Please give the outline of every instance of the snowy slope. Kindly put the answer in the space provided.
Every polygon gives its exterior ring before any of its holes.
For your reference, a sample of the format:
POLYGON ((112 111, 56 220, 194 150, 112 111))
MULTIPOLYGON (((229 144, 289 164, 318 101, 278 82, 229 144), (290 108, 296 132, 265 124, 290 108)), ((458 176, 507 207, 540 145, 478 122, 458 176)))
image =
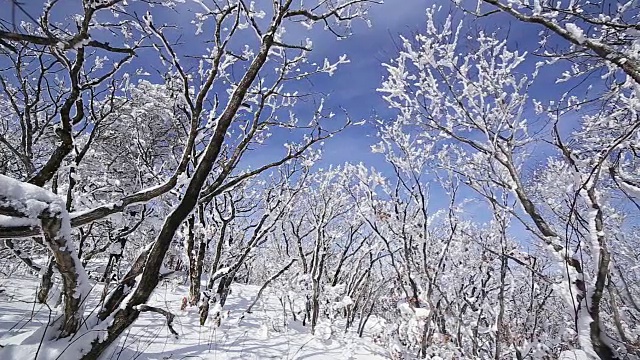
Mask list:
MULTIPOLYGON (((282 308, 277 298, 266 293, 250 314, 243 313, 255 297, 258 290, 257 286, 235 284, 225 307, 224 318, 219 328, 209 323, 201 328, 199 324, 197 307, 189 308, 183 312, 179 309, 187 288, 183 286, 166 283, 159 286, 150 305, 167 309, 176 315, 173 325, 179 335, 177 339, 171 335, 166 326, 164 317, 154 313, 144 313, 115 346, 108 350, 103 359, 322 359, 388 359, 385 350, 374 344, 367 335, 361 339, 352 333, 345 334, 340 323, 321 323, 315 336, 299 322, 283 319, 282 308)), ((0 279, 0 289, 4 290, 0 295, 0 344, 6 347, 0 349, 0 360, 33 359, 37 352, 37 359, 74 359, 74 354, 65 351, 67 341, 61 341, 56 349, 44 348, 38 349, 38 343, 20 346, 11 346, 21 343, 46 323, 50 315, 55 317, 55 309, 52 313, 47 306, 34 303, 37 280, 27 277, 13 277, 9 279, 0 279)), ((90 299, 87 312, 94 310, 97 299, 90 299)), ((97 284, 92 294, 99 294, 101 290, 97 284)))

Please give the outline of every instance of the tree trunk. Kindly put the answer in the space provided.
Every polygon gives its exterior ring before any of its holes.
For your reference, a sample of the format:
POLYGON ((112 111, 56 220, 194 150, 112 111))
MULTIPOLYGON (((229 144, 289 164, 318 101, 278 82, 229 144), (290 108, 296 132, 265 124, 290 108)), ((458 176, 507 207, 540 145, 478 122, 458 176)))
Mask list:
MULTIPOLYGON (((244 311, 247 313, 251 313, 252 308, 253 308, 260 298, 260 297, 262 293, 269 284, 280 276, 288 270, 294 263, 298 259, 293 259, 284 267, 266 281, 259 290, 256 297, 249 307, 244 311)), ((285 304, 285 310, 286 308, 286 302, 285 304)))
MULTIPOLYGON (((228 296, 230 292, 230 286, 233 280, 234 273, 230 273, 221 277, 218 284, 218 288, 215 295, 210 294, 210 292, 205 292, 205 299, 200 307, 200 325, 204 326, 209 316, 210 305, 214 304, 218 304, 219 309, 221 310, 225 303, 228 296)), ((219 326, 220 313, 214 314, 214 320, 215 318, 218 326, 219 326)))
POLYGON ((319 313, 319 301, 321 282, 322 272, 326 255, 324 251, 320 254, 320 258, 315 265, 316 267, 314 268, 315 272, 313 279, 311 311, 311 333, 315 335, 315 329, 318 321, 319 313))
POLYGON ((503 248, 501 260, 500 275, 500 287, 498 296, 499 306, 499 311, 496 324, 497 328, 495 344, 495 352, 494 359, 499 360, 501 357, 501 348, 502 334, 504 333, 503 324, 504 320, 505 306, 504 302, 505 298, 505 288, 506 286, 505 281, 507 272, 508 258, 504 254, 504 250, 503 248))
POLYGON ((196 305, 200 301, 201 295, 201 286, 202 276, 204 265, 204 259, 208 245, 208 242, 203 238, 201 238, 199 244, 197 257, 195 263, 195 267, 190 275, 191 279, 190 288, 190 293, 191 305, 196 305))
POLYGON ((39 303, 44 304, 46 303, 51 289, 53 285, 53 280, 55 260, 51 255, 48 260, 45 268, 40 277, 40 284, 38 288, 37 295, 37 299, 39 303))
POLYGON ((195 244, 195 215, 191 215, 187 221, 188 232, 186 240, 186 245, 185 249, 189 265, 188 270, 190 284, 188 297, 190 306, 196 305, 200 298, 199 289, 200 279, 197 273, 196 265, 195 244))
POLYGON ((63 285, 63 301, 64 315, 61 321, 59 338, 67 337, 75 333, 79 328, 83 314, 83 304, 89 291, 88 284, 82 283, 88 279, 75 253, 75 249, 69 237, 64 234, 63 225, 69 226, 69 224, 63 224, 63 216, 60 214, 54 215, 45 213, 42 216, 42 227, 45 241, 49 246, 54 255, 56 265, 62 279, 63 285))

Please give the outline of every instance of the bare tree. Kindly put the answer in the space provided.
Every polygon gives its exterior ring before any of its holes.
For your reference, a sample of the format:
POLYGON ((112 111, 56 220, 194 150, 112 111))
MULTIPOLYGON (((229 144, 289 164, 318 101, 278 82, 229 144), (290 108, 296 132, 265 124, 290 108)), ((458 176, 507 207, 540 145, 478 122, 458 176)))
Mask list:
MULTIPOLYGON (((203 65, 197 76, 191 75, 181 60, 189 55, 177 53, 167 27, 155 25, 151 11, 139 19, 127 13, 127 3, 116 0, 105 2, 82 1, 83 13, 61 28, 49 20, 52 12, 57 9, 57 1, 46 4, 38 23, 23 29, 1 29, 0 35, 6 56, 17 63, 18 80, 2 83, 9 106, 22 129, 21 147, 14 146, 15 140, 4 137, 2 143, 15 157, 15 175, 37 186, 45 186, 51 182, 54 190, 64 179, 59 175, 68 156, 75 152, 72 169, 78 165, 103 128, 100 123, 129 102, 116 100, 114 94, 119 85, 128 84, 128 75, 117 79, 115 75, 129 63, 145 43, 152 44, 172 75, 166 91, 174 99, 171 111, 177 116, 178 142, 172 150, 175 157, 171 167, 152 174, 159 185, 144 187, 140 190, 125 190, 117 201, 104 202, 66 215, 74 199, 74 189, 79 190, 73 169, 63 184, 70 195, 63 209, 50 213, 26 213, 22 211, 26 197, 17 197, 11 192, 3 193, 3 215, 30 219, 18 222, 2 223, 2 238, 37 237, 45 229, 44 243, 51 247, 57 267, 64 281, 65 312, 58 337, 67 337, 77 332, 83 312, 80 305, 85 299, 85 272, 71 243, 70 229, 92 224, 135 204, 144 203, 161 196, 178 195, 154 241, 135 260, 125 277, 107 297, 93 324, 100 327, 102 335, 86 336, 93 344, 82 356, 87 359, 95 359, 136 320, 140 312, 150 310, 146 302, 160 280, 160 268, 176 232, 193 210, 249 178, 303 156, 315 144, 334 135, 346 126, 319 126, 329 115, 319 107, 303 127, 294 116, 282 121, 278 109, 296 103, 287 91, 286 85, 317 73, 332 73, 346 58, 309 68, 304 60, 312 48, 307 44, 290 44, 280 37, 285 26, 321 22, 334 32, 348 35, 351 21, 365 16, 367 5, 376 1, 360 0, 295 4, 290 0, 272 4, 269 21, 258 21, 264 14, 241 0, 206 8, 200 20, 214 23, 211 52, 200 57, 203 65), (298 144, 290 143, 286 155, 252 170, 242 171, 237 169, 243 154, 253 146, 259 146, 268 136, 268 130, 277 128, 294 129, 306 134, 298 144), (97 40, 101 29, 110 28, 111 24, 98 22, 96 14, 109 12, 125 17, 114 25, 123 35, 121 47, 97 40), (246 24, 254 34, 255 52, 233 54, 230 43, 246 24), (45 125, 52 141, 44 152, 48 156, 31 156, 32 147, 45 125), (46 74, 40 80, 20 81, 22 63, 30 66, 33 72, 46 74), (230 94, 221 99, 213 94, 214 84, 230 84, 230 94), (66 73, 65 82, 48 82, 47 73, 57 73, 59 68, 66 73), (107 68, 97 52, 107 52, 117 58, 107 68), (243 71, 240 78, 233 82, 230 67, 243 71), (260 75, 267 70, 275 70, 276 77, 260 75), (255 105, 251 118, 242 110, 255 105), (41 84, 57 86, 56 91, 41 88, 41 84), (86 148, 77 148, 77 141, 82 137, 86 148), (64 228, 64 235, 58 236, 59 227, 64 228), (105 114, 99 111, 100 103, 106 110, 105 114), (22 85, 23 89, 14 89, 16 84, 22 85)), ((14 188, 28 188, 23 183, 14 188)), ((4 176, 3 182, 14 183, 4 176)), ((151 169, 153 163, 143 165, 151 169)))

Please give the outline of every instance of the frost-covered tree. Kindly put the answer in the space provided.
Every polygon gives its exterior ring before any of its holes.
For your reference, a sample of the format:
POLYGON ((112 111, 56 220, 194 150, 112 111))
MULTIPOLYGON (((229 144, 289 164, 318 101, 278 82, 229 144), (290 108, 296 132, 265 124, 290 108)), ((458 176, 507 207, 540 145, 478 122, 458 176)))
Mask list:
MULTIPOLYGON (((527 53, 510 48, 506 34, 481 32, 474 36, 466 36, 459 18, 444 15, 442 22, 437 21, 435 10, 428 10, 427 30, 411 39, 403 38, 399 57, 386 65, 389 74, 380 90, 398 114, 395 124, 385 127, 383 139, 390 139, 407 154, 420 154, 435 169, 455 174, 466 187, 485 200, 494 215, 504 213, 518 223, 519 231, 529 233, 532 243, 544 249, 552 265, 548 270, 554 282, 554 291, 566 301, 565 309, 571 316, 565 324, 568 332, 575 334, 571 341, 591 358, 609 359, 638 355, 633 341, 629 338, 623 318, 610 310, 616 300, 608 296, 605 288, 620 286, 613 273, 611 249, 618 241, 620 229, 627 226, 619 214, 622 205, 617 200, 622 192, 632 201, 633 179, 623 176, 616 180, 626 166, 633 167, 638 121, 634 108, 638 83, 635 75, 638 69, 634 50, 637 39, 631 24, 625 36, 620 31, 630 19, 638 18, 635 9, 621 3, 610 17, 600 13, 589 4, 574 2, 565 9, 563 3, 526 2, 504 5, 496 1, 485 1, 521 21, 539 23, 566 41, 570 53, 546 51, 544 55, 551 60, 529 66, 527 53), (529 93, 542 72, 549 72, 560 81, 575 81, 595 69, 605 69, 600 74, 604 81, 573 90, 546 104, 529 93), (535 147, 547 143, 556 153, 537 173, 544 181, 534 184, 526 168, 535 154, 535 147), (559 129, 558 120, 573 113, 578 119, 577 131, 567 135, 559 129), (590 24, 592 30, 583 32, 578 25, 568 22, 571 18, 590 24), (550 117, 549 123, 535 123, 535 111, 550 117), (562 60, 582 59, 562 73, 562 60), (598 95, 598 99, 591 99, 592 88, 598 95), (611 30, 618 23, 618 31, 611 30)), ((393 148, 384 140, 375 150, 391 154, 393 148)), ((477 13, 486 8, 479 6, 477 13)))
POLYGON ((287 35, 321 23, 338 36, 349 36, 352 21, 365 18, 367 6, 375 1, 357 0, 328 2, 286 1, 260 5, 243 1, 196 2, 194 45, 187 49, 178 47, 175 26, 187 31, 181 22, 172 27, 155 20, 168 8, 186 10, 186 4, 167 3, 162 6, 143 1, 84 1, 74 4, 75 14, 56 1, 46 3, 37 22, 26 21, 0 30, 2 61, 10 65, 2 69, 2 126, 0 136, 4 154, 10 154, 2 174, 0 235, 9 239, 30 237, 51 251, 55 268, 62 278, 62 315, 46 328, 45 340, 62 339, 77 335, 84 339, 68 349, 77 358, 97 358, 145 311, 165 312, 145 304, 163 275, 163 262, 175 235, 194 210, 247 180, 302 156, 315 144, 334 135, 350 123, 327 122, 335 115, 319 107, 306 114, 298 114, 302 95, 294 84, 315 74, 332 73, 348 59, 344 56, 315 63, 308 61, 313 42, 287 35), (139 204, 154 212, 154 238, 131 263, 122 280, 110 290, 100 308, 84 319, 84 303, 91 290, 79 251, 87 261, 107 243, 116 255, 118 239, 128 234, 145 211, 139 204), (287 133, 290 140, 282 154, 253 168, 238 167, 245 154, 268 143, 271 133, 287 133), (80 242, 94 230, 99 239, 87 249, 77 249, 80 242), (161 67, 159 81, 151 73, 161 67), (137 63, 133 58, 143 56, 148 60, 137 63))

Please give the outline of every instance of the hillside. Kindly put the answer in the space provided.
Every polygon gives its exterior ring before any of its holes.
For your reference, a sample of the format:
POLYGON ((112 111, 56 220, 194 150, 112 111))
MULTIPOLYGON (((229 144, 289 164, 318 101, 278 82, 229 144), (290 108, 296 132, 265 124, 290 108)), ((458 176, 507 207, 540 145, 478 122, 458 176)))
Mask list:
MULTIPOLYGON (((224 316, 219 327, 210 323, 200 327, 197 308, 191 306, 181 312, 182 299, 188 288, 166 281, 155 291, 150 305, 165 309, 176 315, 172 325, 179 336, 173 336, 169 331, 164 317, 154 313, 143 313, 123 338, 103 355, 103 359, 220 359, 383 359, 387 358, 384 350, 370 341, 371 330, 361 339, 351 332, 344 334, 339 322, 320 324, 315 337, 300 322, 283 318, 281 306, 277 298, 265 291, 250 314, 243 312, 253 301, 258 291, 258 286, 232 284, 232 292, 225 306, 224 316)), ((33 336, 34 332, 46 323, 49 316, 56 317, 56 311, 50 312, 48 307, 34 302, 37 283, 34 278, 19 276, 0 280, 0 320, 0 344, 4 346, 0 351, 0 359, 33 359, 36 352, 38 360, 51 359, 73 359, 74 357, 68 342, 56 343, 56 351, 46 346, 39 350, 38 341, 17 350, 11 346, 33 336)), ((87 311, 87 316, 95 307, 96 299, 91 299, 87 311)), ((76 344, 82 341, 76 338, 70 341, 76 344)))

